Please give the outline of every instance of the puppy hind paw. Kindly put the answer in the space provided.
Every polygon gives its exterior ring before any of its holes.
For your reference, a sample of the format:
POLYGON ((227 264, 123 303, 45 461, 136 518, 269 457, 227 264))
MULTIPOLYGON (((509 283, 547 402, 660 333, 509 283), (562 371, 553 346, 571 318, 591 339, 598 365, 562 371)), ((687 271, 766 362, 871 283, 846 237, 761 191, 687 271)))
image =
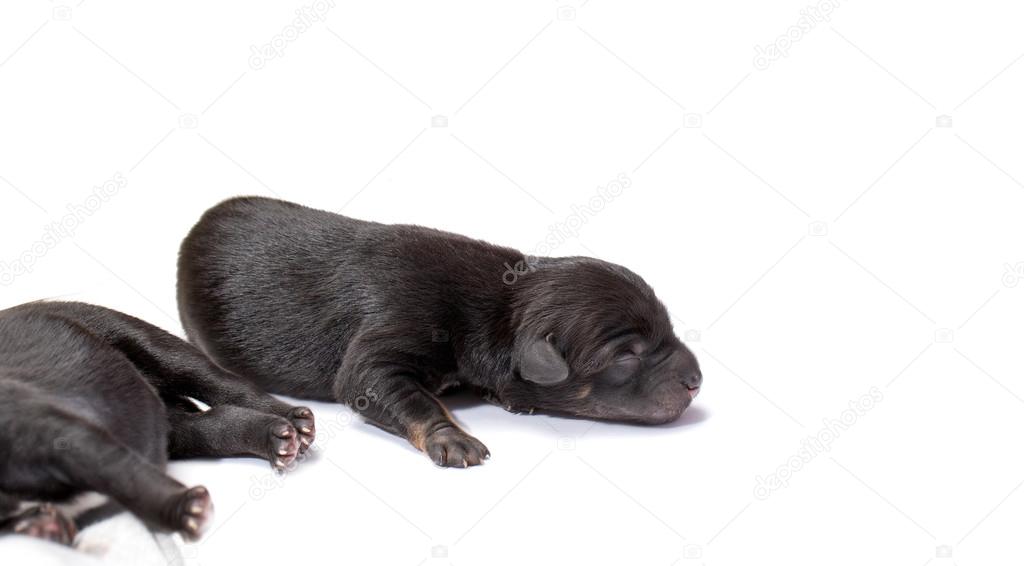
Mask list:
POLYGON ((293 465, 301 450, 300 434, 293 425, 284 419, 281 419, 270 426, 267 437, 268 443, 268 459, 275 471, 282 472, 293 465))
POLYGON ((202 486, 196 486, 188 489, 177 495, 172 505, 172 517, 169 525, 171 529, 181 533, 183 537, 190 541, 198 540, 212 522, 213 510, 213 504, 207 489, 202 486))
POLYGON ((315 440, 316 434, 315 419, 312 410, 306 407, 299 407, 292 408, 287 417, 298 433, 299 449, 300 454, 305 453, 315 440))
POLYGON ((14 519, 11 528, 12 532, 65 545, 71 545, 77 535, 77 528, 71 519, 51 505, 45 504, 37 507, 30 509, 14 519))
POLYGON ((429 435, 426 439, 424 445, 424 451, 435 464, 441 467, 460 467, 464 468, 481 464, 490 457, 490 452, 483 443, 456 427, 445 427, 429 435))

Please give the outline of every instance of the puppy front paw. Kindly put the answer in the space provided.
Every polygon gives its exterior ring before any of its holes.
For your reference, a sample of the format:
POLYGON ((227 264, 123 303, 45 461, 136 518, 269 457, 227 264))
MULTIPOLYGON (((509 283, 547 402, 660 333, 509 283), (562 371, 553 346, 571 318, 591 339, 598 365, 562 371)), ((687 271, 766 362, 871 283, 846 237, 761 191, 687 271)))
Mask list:
POLYGON ((437 466, 444 467, 466 467, 479 465, 490 456, 489 451, 483 443, 456 427, 448 426, 431 433, 424 441, 424 451, 437 466))

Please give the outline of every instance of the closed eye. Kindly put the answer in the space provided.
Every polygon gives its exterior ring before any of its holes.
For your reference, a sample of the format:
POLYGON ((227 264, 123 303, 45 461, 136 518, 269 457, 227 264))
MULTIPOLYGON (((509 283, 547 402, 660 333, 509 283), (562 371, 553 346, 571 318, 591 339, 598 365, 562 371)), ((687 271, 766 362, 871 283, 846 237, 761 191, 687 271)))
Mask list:
POLYGON ((602 373, 602 377, 605 382, 611 385, 622 385, 637 373, 643 363, 640 357, 632 355, 625 355, 619 357, 602 373))

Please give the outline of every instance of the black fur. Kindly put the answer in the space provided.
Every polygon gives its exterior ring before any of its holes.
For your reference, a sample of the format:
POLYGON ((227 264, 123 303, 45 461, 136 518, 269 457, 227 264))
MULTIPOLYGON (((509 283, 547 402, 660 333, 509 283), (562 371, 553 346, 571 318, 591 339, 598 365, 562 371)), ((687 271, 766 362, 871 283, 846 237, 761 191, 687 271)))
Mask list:
POLYGON ((81 303, 36 302, 0 311, 0 531, 24 533, 67 543, 74 537, 74 524, 49 505, 15 514, 21 502, 60 502, 87 491, 101 492, 154 526, 198 537, 212 508, 208 492, 202 487, 187 488, 164 473, 168 458, 256 455, 282 469, 313 441, 312 412, 280 402, 243 379, 218 368, 195 347, 143 321, 115 311, 81 303), (199 400, 213 408, 201 413, 191 399, 199 400))
POLYGON ((702 380, 695 358, 673 333, 667 311, 640 277, 622 267, 590 258, 528 258, 517 251, 425 227, 371 223, 272 199, 238 197, 208 210, 183 243, 179 261, 178 301, 183 324, 190 339, 222 366, 253 379, 272 392, 348 403, 370 421, 408 439, 441 466, 476 465, 488 455, 485 447, 456 426, 435 394, 457 384, 468 385, 512 410, 545 410, 587 417, 658 424, 676 419, 689 404, 702 380))

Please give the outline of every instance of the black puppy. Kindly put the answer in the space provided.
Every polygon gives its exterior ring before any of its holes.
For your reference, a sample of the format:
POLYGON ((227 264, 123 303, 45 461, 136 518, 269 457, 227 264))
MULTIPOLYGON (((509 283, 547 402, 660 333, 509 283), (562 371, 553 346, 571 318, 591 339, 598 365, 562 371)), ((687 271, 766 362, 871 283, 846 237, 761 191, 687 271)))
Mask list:
POLYGON ((703 380, 694 356, 673 333, 667 311, 640 277, 623 267, 587 258, 527 258, 518 251, 423 227, 365 222, 280 201, 261 198, 238 198, 209 209, 183 243, 179 260, 178 301, 183 324, 190 339, 222 366, 253 379, 272 392, 347 403, 374 424, 403 437, 441 466, 474 466, 490 455, 484 445, 458 427, 435 395, 458 384, 470 386, 512 411, 539 409, 579 416, 653 424, 673 421, 687 408, 703 380))
POLYGON ((199 536, 213 507, 204 487, 187 488, 164 473, 168 458, 253 455, 268 459, 276 468, 284 468, 312 443, 314 435, 313 415, 308 408, 290 406, 262 392, 256 386, 217 367, 192 345, 143 321, 109 309, 78 303, 36 302, 0 311, 0 532, 24 533, 69 544, 74 537, 75 523, 48 504, 23 510, 29 502, 61 502, 83 492, 100 492, 157 528, 179 532, 191 539, 199 536), (212 407, 201 413, 193 399, 212 407))

